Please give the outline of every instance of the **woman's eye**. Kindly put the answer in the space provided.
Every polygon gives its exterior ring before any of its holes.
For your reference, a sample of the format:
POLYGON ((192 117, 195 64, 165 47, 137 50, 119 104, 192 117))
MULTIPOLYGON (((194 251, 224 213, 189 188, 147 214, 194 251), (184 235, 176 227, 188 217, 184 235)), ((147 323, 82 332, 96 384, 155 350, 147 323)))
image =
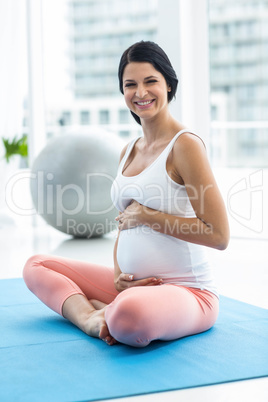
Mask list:
POLYGON ((130 87, 136 85, 133 83, 129 83, 124 86, 126 87, 130 87))
POLYGON ((151 80, 147 81, 147 83, 156 83, 158 81, 154 80, 151 80))

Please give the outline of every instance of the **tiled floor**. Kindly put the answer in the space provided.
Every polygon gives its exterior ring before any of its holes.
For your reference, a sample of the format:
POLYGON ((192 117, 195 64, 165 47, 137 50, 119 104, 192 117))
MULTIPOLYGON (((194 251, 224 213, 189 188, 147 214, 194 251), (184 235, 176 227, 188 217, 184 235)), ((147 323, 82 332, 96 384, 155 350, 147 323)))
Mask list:
MULTIPOLYGON (((21 276, 24 261, 31 255, 35 253, 49 253, 74 258, 89 260, 105 264, 112 265, 112 253, 115 234, 111 233, 102 238, 88 240, 74 239, 38 221, 37 226, 33 225, 31 218, 14 220, 4 214, 0 215, 0 249, 1 255, 0 278, 12 278, 21 276)), ((262 240, 236 239, 232 238, 228 249, 224 251, 209 250, 210 257, 215 267, 215 274, 220 293, 261 307, 268 308, 268 270, 267 255, 268 241, 262 240)), ((268 378, 266 378, 177 391, 119 399, 120 402, 156 402, 165 401, 169 402, 180 401, 214 401, 219 402, 226 401, 245 401, 268 402, 268 378)))

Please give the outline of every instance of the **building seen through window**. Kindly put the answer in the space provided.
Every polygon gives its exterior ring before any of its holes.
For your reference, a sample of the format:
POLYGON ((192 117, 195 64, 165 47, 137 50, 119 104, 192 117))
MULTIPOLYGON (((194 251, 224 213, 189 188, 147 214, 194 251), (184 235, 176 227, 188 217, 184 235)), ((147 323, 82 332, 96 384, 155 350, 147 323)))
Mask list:
POLYGON ((80 114, 80 121, 81 125, 89 125, 90 123, 90 112, 88 111, 81 111, 80 114))
POLYGON ((129 123, 130 118, 130 114, 128 110, 126 109, 123 109, 119 110, 119 119, 120 123, 125 124, 129 123))
POLYGON ((210 24, 209 29, 211 108, 211 118, 216 121, 212 126, 212 155, 214 163, 223 166, 268 166, 268 38, 268 0, 241 0, 236 2, 228 0, 209 0, 209 18, 210 24))
MULTIPOLYGON (((156 42, 158 17, 158 0, 149 0, 145 2, 141 0, 83 0, 65 0, 63 4, 62 16, 65 20, 66 31, 65 38, 66 53, 69 61, 65 65, 69 75, 69 90, 70 96, 65 98, 55 106, 54 100, 46 105, 47 115, 47 123, 50 127, 74 125, 101 125, 123 137, 137 136, 141 131, 125 106, 124 100, 119 90, 117 73, 119 61, 122 53, 127 47, 139 40, 152 40, 156 42)), ((44 22, 44 31, 48 29, 48 18, 44 22)))
POLYGON ((109 110, 100 110, 99 113, 99 117, 100 115, 99 120, 100 124, 109 124, 110 122, 110 114, 109 110))
MULTIPOLYGON (((238 167, 249 166, 268 166, 268 57, 268 0, 208 0, 209 34, 210 99, 211 109, 211 134, 210 138, 211 162, 216 166, 238 167)), ((115 133, 127 139, 140 135, 141 131, 126 107, 123 97, 119 91, 117 72, 119 62, 122 52, 133 43, 140 40, 148 40, 157 41, 159 28, 158 0, 94 0, 61 0, 65 10, 60 14, 66 25, 65 42, 68 61, 64 68, 69 78, 68 86, 69 96, 63 97, 55 104, 54 99, 46 104, 47 131, 51 134, 54 130, 57 136, 57 128, 73 125, 92 126, 102 125, 104 129, 115 133)), ((49 17, 44 22, 44 32, 52 29, 49 17)))

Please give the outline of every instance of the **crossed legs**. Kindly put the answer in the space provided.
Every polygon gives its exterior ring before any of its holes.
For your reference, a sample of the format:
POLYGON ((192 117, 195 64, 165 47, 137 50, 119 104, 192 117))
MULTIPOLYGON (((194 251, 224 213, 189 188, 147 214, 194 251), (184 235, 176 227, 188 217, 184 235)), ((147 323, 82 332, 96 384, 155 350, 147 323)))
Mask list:
POLYGON ((31 291, 49 307, 72 322, 89 335, 99 337, 111 345, 117 341, 133 346, 142 347, 147 345, 153 340, 171 340, 205 331, 213 325, 218 315, 218 298, 210 292, 197 289, 171 285, 133 287, 119 293, 115 289, 113 279, 113 269, 94 264, 52 256, 38 255, 30 258, 27 262, 24 269, 24 280, 31 291))
POLYGON ((99 337, 104 340, 109 344, 113 344, 114 340, 110 335, 104 317, 104 309, 91 303, 89 299, 96 299, 100 302, 104 303, 103 306, 109 304, 118 294, 114 286, 113 279, 113 269, 108 267, 70 259, 47 255, 35 255, 26 262, 23 272, 24 281, 30 290, 43 302, 50 308, 70 321, 86 333, 92 336, 99 337))

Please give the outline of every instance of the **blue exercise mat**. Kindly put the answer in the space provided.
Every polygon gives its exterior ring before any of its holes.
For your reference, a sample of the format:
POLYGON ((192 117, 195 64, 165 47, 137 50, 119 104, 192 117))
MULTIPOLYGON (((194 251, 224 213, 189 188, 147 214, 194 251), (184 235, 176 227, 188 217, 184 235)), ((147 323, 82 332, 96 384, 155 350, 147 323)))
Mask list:
POLYGON ((207 332, 170 342, 154 342, 146 348, 138 349, 119 344, 110 347, 100 340, 88 337, 70 323, 51 311, 29 292, 21 279, 0 280, 0 323, 1 327, 0 354, 0 401, 4 402, 17 401, 36 402, 40 401, 59 402, 91 401, 149 393, 160 392, 260 377, 268 376, 268 311, 225 297, 221 297, 220 317, 214 327, 207 332))

